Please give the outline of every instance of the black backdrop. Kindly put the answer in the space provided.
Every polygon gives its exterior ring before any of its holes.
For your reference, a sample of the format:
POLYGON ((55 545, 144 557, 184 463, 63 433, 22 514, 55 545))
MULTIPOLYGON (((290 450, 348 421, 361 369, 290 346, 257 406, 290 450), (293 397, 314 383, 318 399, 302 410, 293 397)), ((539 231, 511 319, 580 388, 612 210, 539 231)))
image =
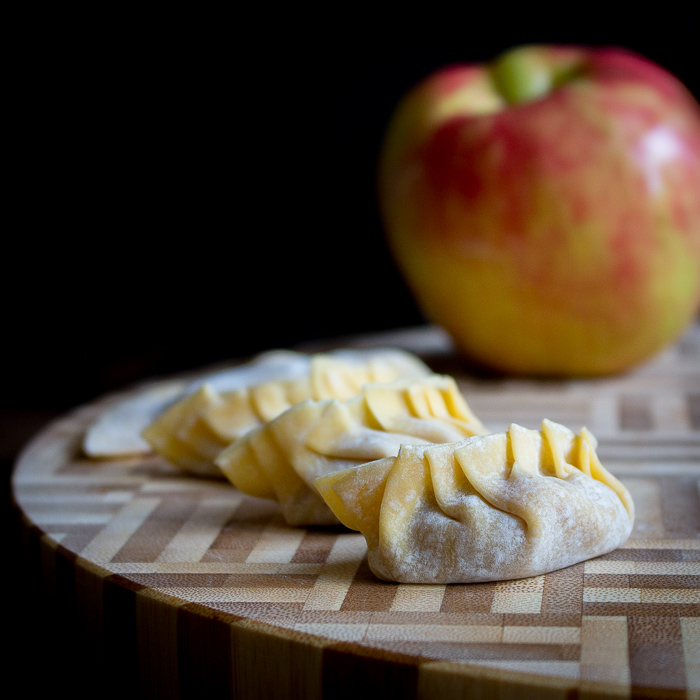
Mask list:
MULTIPOLYGON (((498 8, 491 17, 443 9, 434 3, 420 13, 403 9, 394 17, 351 14, 349 10, 285 11, 264 7, 255 13, 229 8, 223 17, 130 14, 102 9, 100 17, 56 8, 57 16, 29 16, 16 28, 5 107, 13 126, 5 132, 9 158, 2 281, 4 370, 0 399, 0 460, 7 476, 19 446, 50 417, 137 380, 305 341, 424 322, 386 251, 375 201, 374 180, 377 155, 386 121, 400 96, 419 79, 447 62, 487 60, 513 45, 536 42, 621 45, 646 55, 671 70, 700 97, 697 52, 699 32, 686 16, 666 6, 641 23, 594 12, 590 3, 544 19, 532 10, 518 17, 498 8)), ((9 667, 24 676, 28 691, 70 687, 75 697, 69 631, 57 629, 58 641, 51 641, 51 611, 41 607, 41 593, 14 567, 12 603, 3 619, 14 635, 9 667), (44 673, 35 674, 32 660, 41 658, 44 673)))
POLYGON ((386 122, 399 97, 420 78, 448 62, 486 60, 512 45, 531 42, 617 44, 636 50, 667 67, 700 95, 697 55, 698 30, 683 16, 657 17, 638 26, 606 16, 543 20, 536 16, 479 18, 437 10, 431 14, 393 20, 384 17, 255 12, 255 16, 201 19, 189 25, 187 17, 97 23, 93 29, 56 34, 46 50, 26 49, 32 77, 22 83, 17 107, 20 156, 10 194, 20 216, 6 226, 14 253, 5 256, 6 364, 10 377, 1 395, 6 408, 61 410, 139 379, 316 338, 409 325, 422 321, 386 250, 376 206, 374 184, 377 154, 386 122))

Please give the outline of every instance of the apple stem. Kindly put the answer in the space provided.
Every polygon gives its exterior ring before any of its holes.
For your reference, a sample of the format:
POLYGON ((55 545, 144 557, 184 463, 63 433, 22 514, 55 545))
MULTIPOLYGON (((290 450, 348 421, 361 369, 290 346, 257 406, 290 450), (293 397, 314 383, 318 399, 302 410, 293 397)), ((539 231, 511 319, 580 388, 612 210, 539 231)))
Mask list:
POLYGON ((491 74, 497 89, 508 103, 515 104, 534 100, 548 93, 553 85, 553 75, 539 48, 535 46, 524 46, 507 51, 496 59, 491 66, 491 74))

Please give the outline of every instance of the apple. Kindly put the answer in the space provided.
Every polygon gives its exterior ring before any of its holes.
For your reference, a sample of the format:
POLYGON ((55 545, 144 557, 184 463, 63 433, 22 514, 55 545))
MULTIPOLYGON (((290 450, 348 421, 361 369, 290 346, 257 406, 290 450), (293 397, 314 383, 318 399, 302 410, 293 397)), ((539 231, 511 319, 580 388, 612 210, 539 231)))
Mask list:
POLYGON ((590 376, 619 372, 646 359, 676 339, 696 313, 700 300, 700 105, 676 77, 647 59, 623 49, 562 46, 521 46, 507 52, 488 64, 450 65, 427 77, 403 97, 388 125, 379 160, 378 197, 388 244, 398 267, 426 316, 445 328, 464 355, 481 364, 509 373, 561 376, 590 376))

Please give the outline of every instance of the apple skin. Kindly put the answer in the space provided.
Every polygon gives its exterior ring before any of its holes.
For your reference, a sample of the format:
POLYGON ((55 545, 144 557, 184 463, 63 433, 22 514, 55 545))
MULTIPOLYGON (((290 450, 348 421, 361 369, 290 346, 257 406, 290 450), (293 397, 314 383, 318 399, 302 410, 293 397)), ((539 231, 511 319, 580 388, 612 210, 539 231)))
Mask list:
POLYGON ((401 100, 388 126, 379 162, 378 197, 389 248, 415 299, 427 317, 445 328, 463 354, 480 364, 509 373, 555 376, 592 376, 618 372, 639 363, 675 340, 694 316, 700 303, 700 105, 671 73, 644 58, 623 49, 555 46, 527 46, 514 49, 489 64, 451 65, 427 77, 401 100))

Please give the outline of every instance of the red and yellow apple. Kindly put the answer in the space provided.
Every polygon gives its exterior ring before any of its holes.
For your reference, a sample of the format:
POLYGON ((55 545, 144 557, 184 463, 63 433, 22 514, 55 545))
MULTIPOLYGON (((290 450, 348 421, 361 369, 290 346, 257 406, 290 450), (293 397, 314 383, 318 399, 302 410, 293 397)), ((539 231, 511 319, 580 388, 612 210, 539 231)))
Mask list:
POLYGON ((683 84, 665 69, 629 51, 612 48, 525 46, 507 52, 490 63, 449 66, 427 77, 401 100, 387 130, 379 162, 379 201, 388 242, 400 270, 426 316, 444 327, 464 354, 482 364, 508 372, 541 375, 598 375, 620 371, 644 360, 677 338, 696 313, 700 300, 700 106, 683 84))

